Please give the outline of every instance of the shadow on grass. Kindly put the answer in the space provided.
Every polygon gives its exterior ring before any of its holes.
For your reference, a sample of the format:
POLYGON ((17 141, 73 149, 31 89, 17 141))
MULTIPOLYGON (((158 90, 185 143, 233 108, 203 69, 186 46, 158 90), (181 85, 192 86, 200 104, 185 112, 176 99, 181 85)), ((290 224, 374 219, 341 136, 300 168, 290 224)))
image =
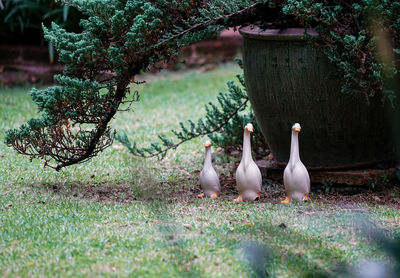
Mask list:
POLYGON ((298 277, 330 277, 332 271, 329 267, 346 263, 327 246, 322 244, 320 238, 314 237, 306 236, 291 229, 273 226, 266 223, 260 223, 253 233, 266 233, 269 235, 262 242, 258 241, 248 242, 244 240, 238 245, 242 261, 247 264, 250 276, 255 277, 278 277, 284 275, 285 273, 289 276, 298 277), (319 243, 318 249, 314 246, 319 243))
MULTIPOLYGON (((183 226, 179 219, 180 209, 189 203, 200 202, 193 198, 182 197, 178 198, 174 195, 170 198, 162 198, 163 194, 170 194, 166 191, 154 196, 153 191, 161 185, 153 179, 153 183, 147 182, 148 186, 145 191, 139 191, 132 185, 107 183, 103 184, 89 185, 75 183, 59 185, 55 184, 47 184, 42 187, 53 194, 87 200, 108 203, 120 203, 125 204, 137 201, 145 202, 149 219, 157 220, 155 227, 160 237, 156 239, 167 254, 166 262, 174 266, 180 277, 199 277, 207 275, 206 271, 198 262, 199 256, 214 257, 217 251, 228 248, 237 262, 249 277, 278 277, 287 273, 299 277, 365 277, 350 275, 346 253, 336 248, 333 239, 308 234, 290 227, 273 225, 268 220, 256 223, 251 228, 243 223, 239 223, 234 230, 230 230, 229 224, 223 223, 208 226, 204 231, 192 226, 183 226), (197 244, 206 244, 200 256, 197 250, 197 244), (211 243, 207 241, 207 236, 214 239, 211 243)), ((207 207, 208 201, 204 202, 207 207)))
MULTIPOLYGON (((220 240, 219 245, 234 245, 238 246, 241 260, 248 266, 250 277, 279 277, 283 275, 291 277, 309 277, 328 278, 339 277, 380 278, 395 278, 400 268, 400 240, 391 240, 380 230, 374 227, 368 220, 369 226, 360 227, 358 223, 354 224, 360 229, 357 235, 361 240, 369 241, 374 250, 376 257, 370 258, 365 262, 350 262, 345 260, 345 251, 338 250, 332 244, 328 244, 319 237, 306 235, 281 226, 273 226, 267 223, 259 223, 256 229, 252 230, 248 229, 248 234, 256 236, 263 233, 269 234, 263 241, 238 241, 225 238, 220 240), (390 260, 386 262, 376 259, 379 255, 385 256, 390 260)), ((359 217, 355 215, 352 217, 359 217)))
MULTIPOLYGON (((218 240, 213 244, 206 247, 210 251, 206 251, 201 255, 206 256, 212 264, 213 257, 218 250, 229 248, 236 259, 236 263, 243 264, 241 268, 247 277, 279 277, 286 274, 293 277, 345 277, 339 274, 345 274, 347 263, 338 253, 338 251, 323 244, 319 238, 315 237, 308 237, 292 230, 285 228, 286 231, 282 231, 282 228, 272 226, 267 223, 261 223, 254 229, 240 228, 226 236, 215 234, 218 240), (287 250, 289 245, 291 248, 304 246, 305 251, 297 251, 287 250), (248 238, 254 238, 259 237, 261 241, 249 241, 248 238), (267 233, 268 237, 264 237, 258 235, 267 233), (315 246, 316 242, 321 243, 317 249, 315 246), (310 251, 305 249, 310 247, 310 251)), ((192 239, 186 238, 184 228, 176 223, 170 222, 160 224, 159 231, 162 236, 163 246, 170 256, 170 262, 178 268, 181 272, 182 277, 200 277, 207 274, 204 269, 198 266, 196 261, 198 256, 192 239)), ((200 239, 204 239, 208 235, 207 231, 205 236, 199 235, 200 239)))

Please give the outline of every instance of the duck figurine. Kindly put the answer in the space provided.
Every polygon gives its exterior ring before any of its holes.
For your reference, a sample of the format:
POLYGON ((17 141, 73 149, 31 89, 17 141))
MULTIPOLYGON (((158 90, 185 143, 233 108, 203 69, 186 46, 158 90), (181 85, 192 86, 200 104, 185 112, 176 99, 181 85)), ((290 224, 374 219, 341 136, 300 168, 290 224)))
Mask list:
POLYGON ((254 132, 253 131, 253 126, 250 122, 244 127, 243 148, 242 159, 237 169, 236 174, 236 180, 237 188, 239 195, 234 201, 252 201, 259 197, 261 193, 262 178, 261 173, 258 167, 252 158, 251 149, 250 133, 254 132))
POLYGON ((298 135, 301 130, 301 127, 299 123, 295 123, 292 127, 290 155, 289 161, 284 171, 283 178, 286 194, 286 198, 280 203, 288 203, 292 200, 299 201, 308 200, 308 196, 310 191, 310 179, 309 174, 306 168, 300 159, 299 152, 299 148, 298 135))
POLYGON ((202 198, 205 196, 207 196, 213 199, 218 197, 221 187, 220 189, 220 184, 218 176, 212 165, 211 152, 211 143, 210 141, 206 141, 204 145, 205 149, 205 156, 204 165, 202 170, 200 173, 200 182, 203 193, 198 195, 198 198, 202 198))

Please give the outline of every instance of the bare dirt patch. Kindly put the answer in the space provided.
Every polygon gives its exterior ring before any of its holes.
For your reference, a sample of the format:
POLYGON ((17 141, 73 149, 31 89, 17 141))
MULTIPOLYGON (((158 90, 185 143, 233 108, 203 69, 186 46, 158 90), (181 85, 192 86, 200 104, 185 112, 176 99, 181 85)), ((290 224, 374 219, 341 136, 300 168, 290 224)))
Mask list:
POLYGON ((59 195, 84 199, 97 202, 110 203, 130 203, 136 200, 136 198, 134 194, 131 186, 124 184, 98 184, 94 185, 74 184, 48 184, 43 187, 47 190, 51 192, 59 195))
MULTIPOLYGON (((347 209, 354 209, 362 205, 381 205, 400 209, 400 187, 393 185, 383 185, 373 189, 366 187, 346 187, 338 185, 312 185, 311 188, 310 198, 311 202, 316 202, 321 204, 332 205, 347 209)), ((283 185, 269 180, 264 180, 263 185, 262 194, 258 202, 278 204, 285 196, 283 185)), ((235 180, 233 176, 220 175, 221 191, 219 198, 226 200, 232 200, 237 197, 237 193, 235 180)), ((202 192, 198 181, 195 187, 185 191, 183 190, 173 192, 174 198, 195 198, 202 192)))
POLYGON ((338 206, 342 208, 347 208, 352 209, 356 207, 361 204, 365 204, 373 206, 377 205, 391 207, 396 209, 400 209, 400 191, 399 187, 389 186, 383 189, 371 190, 359 190, 363 192, 361 192, 350 195, 344 195, 339 192, 319 193, 314 193, 310 194, 310 198, 315 202, 338 206))
MULTIPOLYGON (((134 186, 127 184, 114 184, 106 183, 86 185, 77 183, 71 184, 48 184, 44 186, 45 189, 59 195, 73 197, 97 202, 110 203, 130 203, 137 200, 147 200, 154 199, 165 200, 171 202, 176 201, 193 202, 201 192, 199 181, 195 178, 187 176, 186 184, 191 184, 191 187, 160 183, 154 186, 150 192, 151 198, 144 196, 134 190, 134 186), (176 188, 171 191, 165 187, 176 188)), ((356 209, 363 205, 369 205, 373 206, 377 205, 391 207, 396 209, 400 209, 400 187, 393 185, 380 186, 374 189, 367 187, 344 187, 332 185, 311 185, 310 201, 320 204, 339 207, 345 209, 356 209)), ((285 195, 283 185, 269 180, 264 180, 261 197, 257 202, 277 204, 284 199, 285 195)), ((223 200, 232 200, 237 197, 236 183, 233 174, 229 175, 220 174, 221 191, 219 198, 223 200)))

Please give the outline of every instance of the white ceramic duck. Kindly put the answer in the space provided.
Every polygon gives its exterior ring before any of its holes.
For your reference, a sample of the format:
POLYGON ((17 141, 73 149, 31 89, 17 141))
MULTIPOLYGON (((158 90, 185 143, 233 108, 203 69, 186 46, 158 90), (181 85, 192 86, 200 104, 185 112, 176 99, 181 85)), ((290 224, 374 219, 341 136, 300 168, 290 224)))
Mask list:
POLYGON ((207 196, 211 198, 217 198, 220 191, 220 184, 218 176, 212 165, 211 152, 211 143, 210 141, 206 141, 204 145, 205 149, 205 156, 204 165, 202 170, 200 173, 200 182, 203 193, 198 195, 199 198, 204 198, 202 197, 207 196))
POLYGON ((252 201, 259 197, 261 193, 261 189, 262 179, 261 173, 258 167, 254 161, 252 157, 251 150, 250 133, 253 132, 253 125, 249 122, 244 129, 243 146, 243 150, 242 157, 241 161, 236 172, 236 182, 239 195, 234 201, 241 201, 245 200, 252 201))
POLYGON ((310 191, 310 178, 307 170, 303 163, 301 162, 299 154, 299 149, 298 134, 301 130, 301 127, 299 123, 295 123, 292 127, 292 129, 290 155, 289 161, 284 171, 283 180, 285 187, 286 195, 286 199, 280 202, 283 203, 288 203, 292 200, 299 201, 308 200, 308 195, 310 191))

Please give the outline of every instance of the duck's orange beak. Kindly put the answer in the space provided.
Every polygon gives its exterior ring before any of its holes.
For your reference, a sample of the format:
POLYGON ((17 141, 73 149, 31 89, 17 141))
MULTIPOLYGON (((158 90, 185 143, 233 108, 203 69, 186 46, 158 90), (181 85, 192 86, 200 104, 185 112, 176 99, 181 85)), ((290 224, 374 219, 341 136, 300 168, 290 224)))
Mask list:
POLYGON ((205 148, 209 148, 211 145, 211 143, 205 143, 204 147, 205 145, 205 148))
POLYGON ((253 128, 254 127, 246 127, 246 130, 251 133, 254 131, 253 128))
POLYGON ((299 127, 294 127, 293 129, 294 131, 299 133, 301 130, 301 128, 299 127))

